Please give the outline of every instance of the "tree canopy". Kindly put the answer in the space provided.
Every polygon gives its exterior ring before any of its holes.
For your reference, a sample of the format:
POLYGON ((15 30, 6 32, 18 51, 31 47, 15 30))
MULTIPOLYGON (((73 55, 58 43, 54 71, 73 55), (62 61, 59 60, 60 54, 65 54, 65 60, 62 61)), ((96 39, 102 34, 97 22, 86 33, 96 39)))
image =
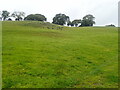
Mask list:
POLYGON ((72 21, 72 24, 77 27, 79 23, 80 24, 81 23, 81 19, 76 19, 72 21))
POLYGON ((4 10, 3 12, 2 10, 2 19, 5 20, 8 18, 10 13, 8 11, 4 10))
POLYGON ((22 12, 17 11, 13 12, 11 16, 15 18, 16 21, 19 21, 23 19, 25 15, 25 13, 23 12, 22 12))
POLYGON ((55 14, 57 15, 53 18, 53 22, 52 23, 60 25, 62 25, 66 24, 69 20, 69 16, 67 16, 64 14, 60 14, 62 13, 58 14, 55 14))
POLYGON ((47 19, 44 15, 38 14, 32 14, 28 15, 28 16, 24 18, 24 20, 28 20, 37 21, 46 21, 47 19))
POLYGON ((68 21, 67 24, 67 26, 71 26, 72 22, 70 21, 68 21))
POLYGON ((106 27, 117 27, 115 25, 111 24, 110 25, 106 25, 106 27))
MULTIPOLYGON (((66 25, 67 24, 69 26, 74 26, 78 27, 79 25, 79 27, 86 26, 93 26, 95 23, 95 17, 93 15, 89 14, 85 16, 81 19, 76 19, 72 21, 70 21, 70 17, 64 14, 58 13, 60 14, 56 14, 53 18, 53 22, 51 23, 61 25, 66 25)), ((7 17, 14 17, 16 21, 25 20, 40 21, 47 21, 47 19, 44 15, 40 14, 30 14, 25 17, 25 13, 23 12, 17 11, 13 12, 10 16, 9 14, 10 14, 8 11, 4 10, 2 11, 0 11, 0 20, 4 20, 2 21, 7 20, 11 20, 13 19, 7 17)), ((112 24, 111 26, 113 26, 112 24)))
POLYGON ((84 16, 82 21, 81 22, 81 26, 93 26, 94 23, 95 25, 95 20, 94 22, 95 17, 94 16, 89 14, 89 15, 84 16))

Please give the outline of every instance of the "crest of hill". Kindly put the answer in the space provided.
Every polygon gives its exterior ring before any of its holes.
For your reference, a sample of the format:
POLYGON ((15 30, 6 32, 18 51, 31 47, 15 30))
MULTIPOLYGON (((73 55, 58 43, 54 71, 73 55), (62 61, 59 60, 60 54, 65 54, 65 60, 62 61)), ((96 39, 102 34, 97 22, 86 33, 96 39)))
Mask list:
POLYGON ((25 26, 29 26, 38 28, 42 28, 53 29, 61 30, 66 27, 67 28, 69 27, 59 25, 53 24, 49 22, 45 22, 37 21, 25 21, 23 25, 25 26))

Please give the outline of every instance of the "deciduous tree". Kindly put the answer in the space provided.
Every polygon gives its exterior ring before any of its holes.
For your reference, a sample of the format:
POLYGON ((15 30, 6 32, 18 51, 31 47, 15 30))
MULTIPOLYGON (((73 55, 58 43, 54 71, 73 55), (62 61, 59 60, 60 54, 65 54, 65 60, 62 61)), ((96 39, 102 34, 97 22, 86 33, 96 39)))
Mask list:
POLYGON ((95 20, 94 22, 95 17, 94 16, 89 14, 89 15, 84 16, 82 21, 81 22, 81 26, 93 26, 94 23, 95 25, 95 20))
POLYGON ((14 12, 13 12, 11 16, 15 18, 16 21, 19 21, 23 19, 25 15, 25 13, 24 12, 16 11, 14 12))
POLYGON ((5 20, 8 18, 10 13, 8 11, 4 10, 3 12, 2 10, 2 19, 5 20))
POLYGON ((60 25, 62 25, 66 24, 69 20, 69 16, 67 16, 64 14, 60 14, 62 13, 58 14, 55 14, 57 15, 53 18, 53 22, 52 23, 60 25))
POLYGON ((28 16, 24 18, 24 20, 28 20, 37 21, 46 21, 47 19, 44 15, 40 14, 32 14, 28 15, 28 16))
POLYGON ((81 19, 76 19, 71 22, 77 27, 81 22, 81 19))

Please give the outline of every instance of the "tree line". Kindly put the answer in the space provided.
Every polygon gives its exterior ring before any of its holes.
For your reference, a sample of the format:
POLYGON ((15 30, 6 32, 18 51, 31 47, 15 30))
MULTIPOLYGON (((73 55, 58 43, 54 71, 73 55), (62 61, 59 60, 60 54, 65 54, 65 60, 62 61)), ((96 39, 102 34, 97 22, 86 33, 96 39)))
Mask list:
MULTIPOLYGON (((72 21, 71 22, 70 17, 64 14, 58 13, 60 14, 56 14, 53 18, 53 22, 51 23, 60 25, 75 26, 75 27, 82 26, 93 26, 95 23, 95 17, 93 15, 89 14, 85 16, 81 19, 76 19, 72 21)), ((11 21, 13 20, 9 17, 11 17, 15 18, 16 21, 24 21, 22 20, 28 21, 26 20, 35 21, 47 21, 47 19, 44 15, 40 14, 33 14, 27 15, 25 18, 25 13, 24 12, 16 11, 11 14, 9 14, 11 13, 5 10, 4 10, 0 13, 1 17, 0 19, 4 21, 8 20, 11 21)))

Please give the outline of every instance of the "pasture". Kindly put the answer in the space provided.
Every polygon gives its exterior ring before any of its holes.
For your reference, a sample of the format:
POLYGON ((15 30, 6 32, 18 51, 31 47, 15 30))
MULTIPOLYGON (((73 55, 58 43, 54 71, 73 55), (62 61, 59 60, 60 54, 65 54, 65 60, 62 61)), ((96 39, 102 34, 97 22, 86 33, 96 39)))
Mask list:
POLYGON ((2 84, 2 88, 117 88, 118 86, 118 32, 117 28, 113 27, 68 27, 56 25, 48 23, 25 21, 4 21, 2 24, 2 40, 3 38, 2 45, 2 84))

